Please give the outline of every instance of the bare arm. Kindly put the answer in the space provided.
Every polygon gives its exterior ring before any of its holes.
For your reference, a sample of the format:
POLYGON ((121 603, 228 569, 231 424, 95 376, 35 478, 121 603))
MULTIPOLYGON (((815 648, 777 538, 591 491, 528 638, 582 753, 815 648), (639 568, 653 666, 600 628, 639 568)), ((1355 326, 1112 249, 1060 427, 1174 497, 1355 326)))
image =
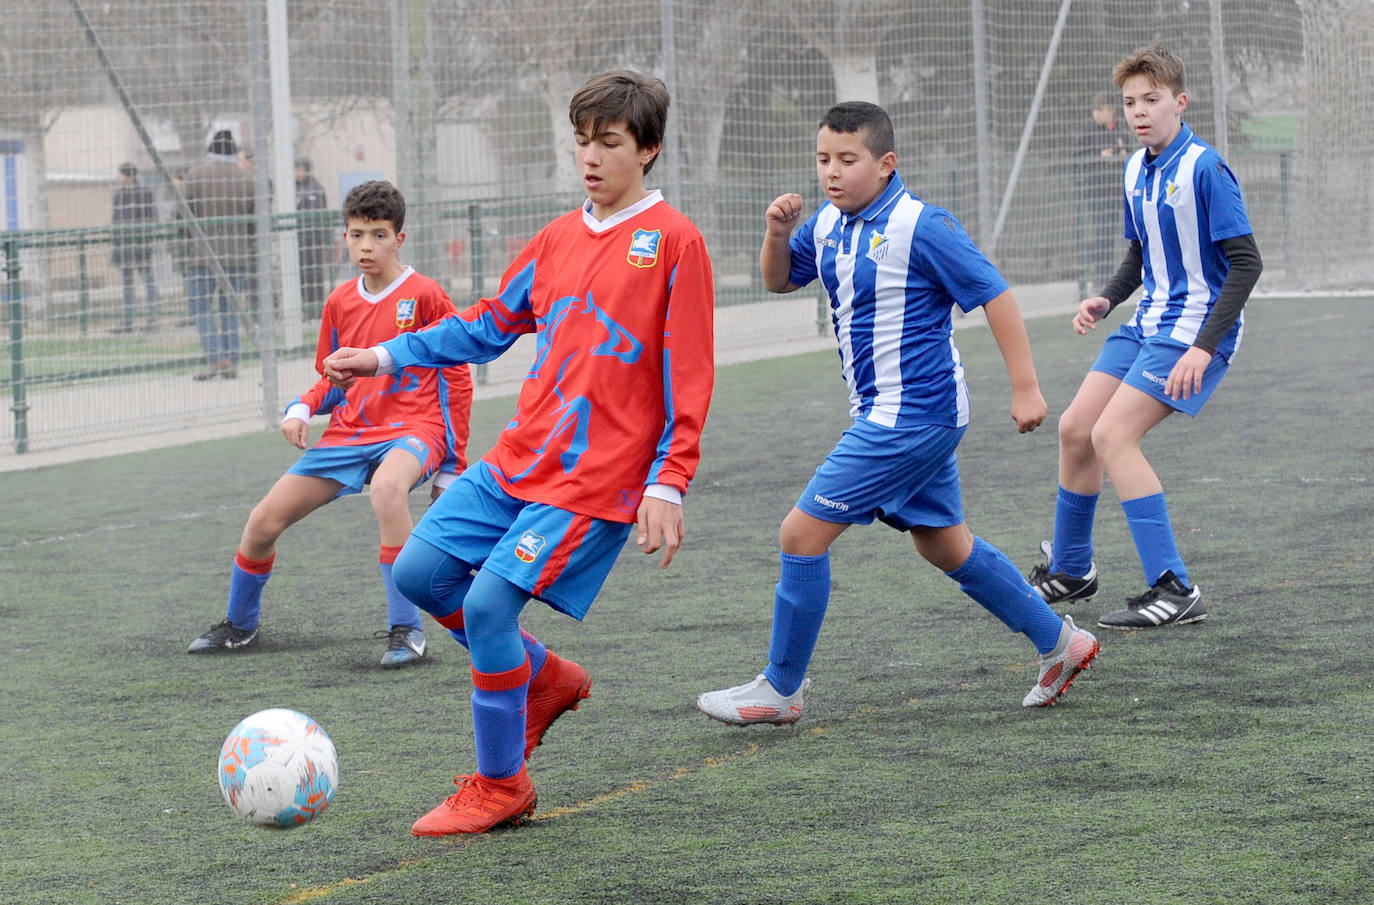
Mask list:
POLYGON ((760 254, 760 269, 764 285, 770 292, 781 293, 794 291, 800 287, 790 282, 791 254, 788 243, 791 233, 801 218, 803 201, 800 195, 795 193, 785 193, 771 202, 765 213, 766 230, 760 254))
POLYGON ((1047 405, 1040 390, 1026 330, 1016 302, 1009 289, 983 305, 989 326, 998 345, 1008 371, 1013 395, 1011 413, 1020 433, 1032 431, 1043 422, 1047 414, 1047 405))

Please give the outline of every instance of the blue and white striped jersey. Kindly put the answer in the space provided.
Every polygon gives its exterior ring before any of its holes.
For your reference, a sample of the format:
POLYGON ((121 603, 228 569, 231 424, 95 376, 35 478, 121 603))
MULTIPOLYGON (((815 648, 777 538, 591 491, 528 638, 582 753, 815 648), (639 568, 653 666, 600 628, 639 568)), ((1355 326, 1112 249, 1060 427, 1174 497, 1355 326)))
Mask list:
POLYGON ((1007 290, 1007 284, 949 211, 925 203, 907 191, 895 170, 886 189, 864 211, 850 216, 826 201, 792 236, 790 282, 801 287, 820 277, 828 295, 843 373, 850 390, 851 416, 889 427, 924 425, 964 426, 969 422, 969 403, 962 365, 953 338, 952 305, 970 312, 1007 290))
MULTIPOLYGON (((1213 308, 1230 267, 1218 244, 1223 240, 1252 233, 1238 181, 1217 151, 1196 137, 1185 122, 1175 139, 1162 154, 1149 161, 1144 147, 1128 159, 1124 172, 1125 239, 1141 242, 1143 294, 1133 319, 1146 337, 1158 334, 1185 345, 1192 344, 1213 308)), ((1229 361, 1238 348, 1243 334, 1243 313, 1218 345, 1216 353, 1229 361)))

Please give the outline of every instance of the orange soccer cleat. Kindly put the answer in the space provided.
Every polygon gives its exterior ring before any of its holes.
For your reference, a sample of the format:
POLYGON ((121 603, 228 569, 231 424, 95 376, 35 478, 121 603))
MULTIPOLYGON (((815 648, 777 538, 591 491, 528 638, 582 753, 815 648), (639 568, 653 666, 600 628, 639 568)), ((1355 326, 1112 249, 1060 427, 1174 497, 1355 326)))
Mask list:
POLYGON ((469 833, 483 833, 505 824, 518 825, 521 820, 532 815, 536 805, 536 793, 523 764, 518 773, 511 777, 502 779, 490 779, 479 774, 461 775, 453 779, 459 790, 412 825, 412 833, 417 836, 439 836, 469 833))
POLYGON ((590 697, 591 678, 585 669, 573 661, 559 657, 550 650, 541 671, 531 683, 527 697, 525 759, 529 758, 535 747, 540 745, 544 734, 557 718, 567 711, 578 709, 580 700, 590 697))

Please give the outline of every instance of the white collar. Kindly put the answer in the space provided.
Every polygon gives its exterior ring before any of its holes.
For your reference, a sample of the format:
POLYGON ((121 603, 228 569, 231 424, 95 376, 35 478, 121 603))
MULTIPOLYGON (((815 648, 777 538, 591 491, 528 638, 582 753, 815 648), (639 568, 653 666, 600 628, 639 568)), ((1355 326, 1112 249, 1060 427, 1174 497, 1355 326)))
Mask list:
POLYGON ((582 206, 582 218, 585 225, 594 232, 604 232, 634 217, 663 200, 661 190, 654 189, 638 202, 613 214, 604 220, 597 220, 592 213, 592 203, 590 198, 586 199, 582 206))
POLYGON ((415 273, 414 268, 407 264, 401 274, 379 293, 371 293, 367 290, 365 280, 361 273, 357 278, 357 287, 359 295, 366 301, 374 304, 382 300, 398 289, 402 283, 415 273))

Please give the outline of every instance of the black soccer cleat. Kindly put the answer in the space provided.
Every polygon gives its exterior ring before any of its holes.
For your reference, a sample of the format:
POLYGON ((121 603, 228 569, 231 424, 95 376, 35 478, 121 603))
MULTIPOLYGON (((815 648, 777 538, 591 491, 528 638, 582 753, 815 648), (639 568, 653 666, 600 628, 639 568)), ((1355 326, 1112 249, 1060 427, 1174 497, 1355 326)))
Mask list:
POLYGON ((1052 545, 1050 541, 1041 541, 1041 547, 1046 559, 1045 564, 1034 567, 1027 577, 1028 581, 1046 602, 1051 605, 1070 600, 1089 600, 1096 594, 1098 587, 1096 564, 1091 562, 1088 573, 1081 577, 1075 577, 1064 573, 1048 571, 1052 558, 1052 545))
POLYGON ((194 654, 215 653, 238 650, 246 647, 257 641, 258 629, 244 630, 237 628, 226 618, 190 644, 186 653, 194 654))
POLYGON ((1098 621, 1098 626, 1115 629, 1132 629, 1196 623, 1205 620, 1207 613, 1199 586, 1188 588, 1170 571, 1166 571, 1151 589, 1140 595, 1127 601, 1126 608, 1104 614, 1098 621))

